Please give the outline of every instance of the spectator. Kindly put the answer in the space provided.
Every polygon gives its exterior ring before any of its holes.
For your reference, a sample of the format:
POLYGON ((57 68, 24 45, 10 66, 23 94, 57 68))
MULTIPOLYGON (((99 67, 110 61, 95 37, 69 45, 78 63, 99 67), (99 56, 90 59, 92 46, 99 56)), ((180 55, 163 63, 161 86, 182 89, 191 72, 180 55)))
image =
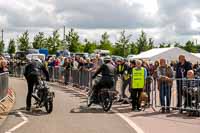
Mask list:
MULTIPOLYGON (((177 79, 181 79, 186 78, 187 72, 192 69, 192 64, 190 62, 186 61, 186 60, 184 55, 180 55, 179 57, 179 61, 176 67, 176 77, 177 79)), ((179 107, 179 109, 182 105, 183 87, 182 89, 182 80, 177 80, 177 107, 179 107)), ((182 113, 182 110, 180 110, 180 113, 182 113)))
POLYGON ((153 76, 154 70, 154 66, 152 61, 150 61, 149 64, 149 72, 151 76, 153 76))
POLYGON ((77 55, 73 60, 73 69, 76 69, 74 70, 78 69, 79 63, 79 57, 77 55))
POLYGON ((120 78, 122 82, 122 85, 119 89, 122 91, 120 92, 121 98, 125 98, 128 96, 125 95, 125 91, 127 86, 129 82, 128 78, 129 80, 129 78, 127 74, 128 68, 129 68, 125 62, 125 60, 123 59, 117 59, 117 64, 116 68, 117 72, 117 76, 119 76, 119 78, 120 78))
MULTIPOLYGON (((125 95, 126 89, 128 87, 130 80, 130 74, 128 72, 130 68, 131 70, 130 65, 126 64, 125 65, 125 70, 124 70, 122 79, 123 83, 122 81, 121 95, 122 98, 127 98, 126 93, 125 95)), ((125 103, 127 103, 126 101, 125 103)))
MULTIPOLYGON (((159 66, 159 61, 155 61, 153 69, 153 73, 152 71, 153 75, 152 73, 154 80, 156 81, 157 77, 157 69, 159 66)), ((156 82, 155 82, 155 83, 156 83, 156 82)))
POLYGON ((146 68, 147 72, 147 77, 145 85, 145 92, 147 93, 148 97, 148 102, 147 100, 148 104, 147 102, 148 106, 150 103, 150 98, 151 86, 152 80, 151 76, 151 72, 149 64, 145 61, 143 61, 143 67, 146 68))
POLYGON ((160 66, 159 66, 157 71, 158 77, 158 89, 160 93, 160 101, 162 108, 162 113, 166 112, 168 113, 170 112, 170 108, 168 107, 170 107, 171 99, 171 92, 172 84, 173 82, 171 78, 173 77, 173 72, 171 68, 171 67, 166 64, 166 60, 164 59, 160 59, 160 66), (166 100, 165 98, 166 96, 166 100))
POLYGON ((100 68, 100 67, 103 63, 103 61, 100 56, 99 54, 96 54, 97 65, 97 69, 100 68))
POLYGON ((91 59, 91 61, 93 65, 92 69, 90 70, 93 72, 95 72, 97 69, 97 64, 98 66, 97 61, 97 60, 98 59, 95 58, 91 59))
POLYGON ((4 59, 2 60, 0 60, 0 73, 8 72, 7 63, 8 62, 4 59))
POLYGON ((80 88, 84 89, 83 88, 84 84, 84 70, 83 72, 84 68, 85 62, 83 58, 81 57, 79 61, 78 70, 79 70, 80 82, 80 88))
POLYGON ((186 107, 192 108, 192 104, 194 104, 197 109, 199 99, 199 97, 198 99, 199 94, 193 91, 196 89, 194 88, 199 89, 200 83, 200 81, 196 79, 195 78, 194 72, 193 70, 189 70, 187 73, 187 77, 186 80, 183 80, 183 93, 185 101, 184 102, 184 108, 188 108, 186 107), (193 103, 191 102, 194 101, 193 103))
POLYGON ((89 58, 88 59, 87 57, 86 62, 84 66, 84 69, 88 71, 90 71, 93 67, 94 66, 93 63, 92 64, 89 58))
POLYGON ((73 66, 73 65, 70 59, 69 58, 65 58, 64 61, 64 63, 62 67, 64 67, 64 80, 65 78, 64 82, 66 86, 69 82, 70 80, 70 72, 73 66))
POLYGON ((53 78, 54 74, 53 76, 54 71, 53 73, 54 69, 54 57, 50 57, 52 58, 49 58, 48 62, 48 66, 49 74, 50 78, 53 78))
POLYGON ((140 111, 140 107, 139 98, 141 94, 142 91, 144 90, 146 77, 147 77, 147 70, 143 67, 142 66, 142 61, 138 60, 136 62, 136 67, 132 69, 131 84, 131 89, 132 105, 132 110, 135 111, 140 111))

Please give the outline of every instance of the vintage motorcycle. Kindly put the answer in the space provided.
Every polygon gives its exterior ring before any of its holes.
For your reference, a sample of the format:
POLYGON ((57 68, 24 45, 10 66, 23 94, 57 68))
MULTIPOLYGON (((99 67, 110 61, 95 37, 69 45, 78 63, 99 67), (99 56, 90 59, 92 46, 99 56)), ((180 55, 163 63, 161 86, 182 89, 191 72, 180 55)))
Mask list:
POLYGON ((36 105, 37 108, 40 108, 45 107, 45 108, 47 112, 47 113, 51 113, 53 110, 53 98, 55 97, 55 93, 50 91, 49 85, 48 87, 46 83, 46 82, 42 80, 40 80, 38 85, 35 85, 34 90, 32 96, 35 100, 36 102, 33 104, 36 105))

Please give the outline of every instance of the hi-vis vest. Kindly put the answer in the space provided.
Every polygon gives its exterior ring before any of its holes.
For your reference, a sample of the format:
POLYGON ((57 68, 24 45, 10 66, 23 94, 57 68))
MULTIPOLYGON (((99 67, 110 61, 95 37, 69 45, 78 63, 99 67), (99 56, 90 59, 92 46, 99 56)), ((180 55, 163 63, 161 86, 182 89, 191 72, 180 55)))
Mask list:
POLYGON ((118 67, 118 71, 121 72, 124 70, 124 65, 119 65, 118 67))
POLYGON ((143 89, 145 85, 145 69, 142 67, 141 69, 137 69, 133 68, 132 71, 132 77, 131 88, 134 89, 143 89))

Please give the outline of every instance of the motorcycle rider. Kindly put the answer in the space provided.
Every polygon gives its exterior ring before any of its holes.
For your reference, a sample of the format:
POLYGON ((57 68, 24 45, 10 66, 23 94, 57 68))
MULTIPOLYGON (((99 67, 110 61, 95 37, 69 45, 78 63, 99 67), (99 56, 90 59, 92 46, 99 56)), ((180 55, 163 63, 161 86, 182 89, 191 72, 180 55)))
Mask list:
POLYGON ((39 77, 41 76, 41 72, 43 72, 45 74, 47 82, 48 80, 49 82, 49 74, 45 67, 45 66, 39 58, 33 58, 28 64, 25 68, 24 75, 27 81, 28 86, 28 90, 26 102, 26 110, 29 111, 30 111, 31 107, 31 101, 33 90, 34 85, 37 85, 39 82, 39 77))
POLYGON ((102 65, 101 66, 92 77, 92 79, 96 78, 97 75, 101 73, 102 77, 98 80, 97 81, 93 87, 94 95, 92 97, 92 101, 90 102, 98 102, 97 99, 98 93, 100 89, 106 87, 104 88, 108 88, 112 89, 114 85, 115 82, 114 77, 116 74, 116 70, 114 66, 113 66, 111 62, 111 58, 110 56, 106 56, 104 59, 104 64, 102 65))

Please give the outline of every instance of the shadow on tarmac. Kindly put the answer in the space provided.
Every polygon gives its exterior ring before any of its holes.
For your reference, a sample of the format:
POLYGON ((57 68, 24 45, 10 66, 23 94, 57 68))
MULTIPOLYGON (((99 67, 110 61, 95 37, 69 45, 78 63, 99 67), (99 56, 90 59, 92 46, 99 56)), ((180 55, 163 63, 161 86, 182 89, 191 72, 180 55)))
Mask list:
POLYGON ((103 109, 99 107, 95 106, 96 107, 89 107, 91 108, 84 106, 80 106, 79 108, 75 108, 70 111, 70 113, 95 113, 99 114, 97 113, 102 114, 106 114, 104 113, 109 114, 113 114, 115 113, 111 111, 107 112, 103 111, 103 109))
POLYGON ((25 107, 21 107, 21 108, 11 111, 8 115, 13 115, 17 117, 20 117, 18 113, 19 111, 23 113, 24 114, 34 116, 38 116, 47 115, 49 114, 45 111, 44 111, 40 108, 32 108, 31 111, 26 111, 25 107))

